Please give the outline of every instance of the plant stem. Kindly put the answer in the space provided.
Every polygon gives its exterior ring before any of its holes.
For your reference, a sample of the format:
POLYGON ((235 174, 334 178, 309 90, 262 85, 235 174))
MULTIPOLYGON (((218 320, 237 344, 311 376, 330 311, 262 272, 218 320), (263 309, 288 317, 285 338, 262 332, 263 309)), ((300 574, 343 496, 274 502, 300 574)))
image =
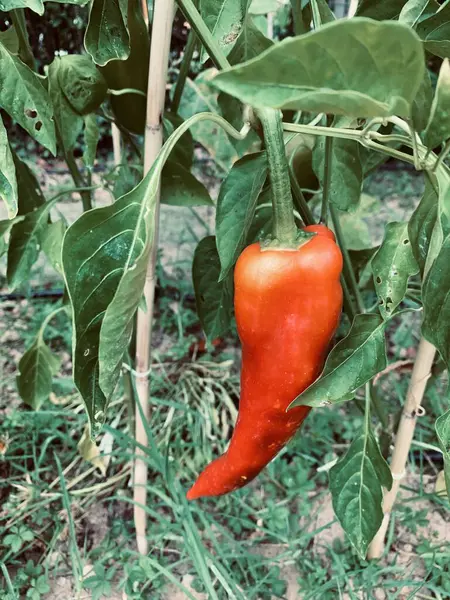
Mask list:
POLYGON ((350 255, 345 243, 345 240, 338 215, 335 208, 331 205, 329 206, 330 212, 338 244, 341 249, 343 257, 343 273, 351 291, 356 301, 359 313, 365 313, 365 308, 364 303, 362 299, 351 262, 350 255))
POLYGON ((430 376, 435 354, 435 347, 422 337, 420 341, 399 426, 390 468, 393 476, 393 484, 391 490, 384 495, 383 502, 384 517, 380 528, 369 547, 368 558, 378 558, 382 555, 384 547, 384 540, 388 529, 391 513, 400 485, 401 480, 404 476, 409 452, 414 433, 418 413, 427 383, 430 376))
POLYGON ((295 241, 297 233, 293 210, 293 202, 290 184, 289 171, 285 150, 282 125, 282 115, 279 110, 271 109, 258 109, 256 113, 261 122, 264 135, 264 140, 269 166, 269 171, 272 193, 272 199, 274 219, 273 234, 275 239, 282 244, 291 244, 295 241))
POLYGON ((327 137, 325 139, 325 147, 324 176, 322 194, 322 202, 321 211, 320 222, 327 226, 328 220, 328 213, 330 189, 332 166, 332 158, 333 142, 333 138, 327 137))
POLYGON ((171 111, 177 114, 179 107, 186 80, 189 73, 190 67, 197 42, 197 36, 192 28, 189 33, 180 69, 175 88, 171 105, 171 111))
POLYGON ((305 225, 309 225, 314 224, 314 218, 312 213, 304 196, 301 188, 294 173, 292 165, 292 161, 294 157, 293 153, 289 167, 289 171, 291 187, 293 195, 294 204, 298 211, 305 225))
MULTIPOLYGON (((86 188, 86 184, 84 180, 73 156, 72 152, 65 149, 63 141, 57 125, 55 123, 55 127, 57 140, 63 154, 66 163, 68 167, 75 185, 79 188, 86 188)), ((83 209, 84 213, 92 208, 92 204, 91 193, 85 189, 79 192, 81 197, 83 209)))
MULTIPOLYGON (((136 386, 138 406, 136 412, 135 437, 137 444, 134 471, 134 518, 138 551, 145 556, 148 551, 148 543, 146 535, 147 523, 147 514, 145 510, 147 495, 147 484, 148 470, 143 451, 139 446, 147 447, 148 441, 145 425, 149 418, 149 382, 148 371, 152 360, 150 355, 155 285, 156 280, 155 271, 158 243, 159 209, 159 198, 158 196, 152 222, 147 226, 155 231, 147 271, 144 292, 147 310, 138 309, 137 318, 136 361, 136 386)), ((155 0, 153 18, 151 47, 149 64, 148 93, 145 138, 144 175, 149 171, 162 146, 163 140, 162 115, 164 110, 164 106, 172 25, 175 7, 174 0, 155 0)))
POLYGON ((318 29, 321 25, 322 24, 321 19, 319 8, 317 4, 316 0, 310 0, 310 4, 312 11, 312 19, 314 27, 314 29, 318 29))
POLYGON ((219 45, 214 38, 192 0, 179 0, 178 4, 186 18, 206 49, 210 57, 218 69, 226 69, 230 67, 230 65, 219 45))
POLYGON ((16 32, 19 42, 19 56, 24 63, 34 71, 35 69, 35 59, 30 44, 26 24, 24 9, 16 9, 9 12, 11 20, 16 32))

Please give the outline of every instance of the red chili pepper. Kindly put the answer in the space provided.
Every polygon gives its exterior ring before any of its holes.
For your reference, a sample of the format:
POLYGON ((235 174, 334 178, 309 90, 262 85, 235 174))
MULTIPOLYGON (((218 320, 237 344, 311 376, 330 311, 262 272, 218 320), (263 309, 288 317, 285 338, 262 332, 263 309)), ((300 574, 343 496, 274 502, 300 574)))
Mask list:
POLYGON ((287 411, 289 404, 319 376, 333 336, 338 325, 342 306, 342 291, 340 280, 342 257, 332 232, 322 224, 303 228, 317 234, 297 249, 289 250, 271 248, 263 249, 258 242, 248 246, 238 259, 235 270, 235 311, 238 331, 242 346, 241 394, 238 419, 227 451, 207 466, 187 494, 189 500, 205 496, 216 496, 228 493, 246 485, 271 461, 292 437, 309 412, 310 407, 297 407, 287 411))

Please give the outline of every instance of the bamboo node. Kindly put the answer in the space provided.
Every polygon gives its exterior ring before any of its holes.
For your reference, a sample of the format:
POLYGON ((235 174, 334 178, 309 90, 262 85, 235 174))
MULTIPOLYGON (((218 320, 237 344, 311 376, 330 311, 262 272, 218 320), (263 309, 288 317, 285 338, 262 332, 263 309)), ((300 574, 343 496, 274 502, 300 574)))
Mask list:
POLYGON ((124 371, 128 371, 137 379, 147 379, 151 373, 152 369, 150 367, 147 371, 143 372, 140 372, 134 369, 127 364, 126 363, 122 363, 122 368, 124 371))
POLYGON ((392 473, 392 478, 397 481, 402 479, 404 478, 406 474, 406 470, 405 469, 400 473, 392 473))

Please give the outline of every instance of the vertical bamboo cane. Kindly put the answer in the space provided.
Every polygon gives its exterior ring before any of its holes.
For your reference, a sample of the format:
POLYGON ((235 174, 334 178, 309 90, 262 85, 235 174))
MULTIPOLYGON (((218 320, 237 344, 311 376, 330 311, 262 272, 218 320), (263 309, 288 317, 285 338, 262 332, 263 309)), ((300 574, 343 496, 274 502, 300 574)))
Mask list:
POLYGON ((391 463, 391 470, 393 477, 392 489, 384 495, 383 506, 384 517, 380 528, 369 547, 368 558, 379 558, 383 551, 385 538, 388 528, 392 509, 404 474, 409 452, 415 429, 416 421, 428 379, 429 379, 435 354, 435 347, 422 337, 420 341, 408 389, 404 407, 396 438, 395 446, 391 463))
MULTIPOLYGON (((174 0, 155 0, 153 18, 149 70, 145 139, 144 174, 149 171, 162 145, 163 139, 162 116, 163 115, 170 45, 174 7, 174 0)), ((149 382, 148 373, 151 357, 150 353, 155 283, 155 267, 158 243, 159 205, 159 193, 158 195, 154 219, 150 226, 154 231, 154 238, 147 273, 144 291, 147 311, 138 310, 137 323, 136 358, 136 379, 137 401, 140 405, 144 417, 148 422, 149 414, 149 382)), ((146 503, 147 465, 142 457, 143 452, 137 447, 134 469, 134 517, 138 552, 145 555, 149 550, 146 536, 147 516, 143 507, 146 503)), ((146 447, 148 442, 141 413, 137 407, 136 416, 135 437, 137 442, 146 447)))

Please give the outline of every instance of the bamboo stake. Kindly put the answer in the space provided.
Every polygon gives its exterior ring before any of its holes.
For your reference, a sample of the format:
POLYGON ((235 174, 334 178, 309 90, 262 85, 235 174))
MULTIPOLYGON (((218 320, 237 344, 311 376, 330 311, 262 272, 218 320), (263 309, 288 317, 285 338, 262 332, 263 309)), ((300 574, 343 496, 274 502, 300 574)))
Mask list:
POLYGON ((122 160, 121 137, 121 133, 119 129, 115 123, 111 123, 111 130, 113 147, 114 165, 116 168, 120 164, 122 160))
MULTIPOLYGON (((144 162, 144 174, 149 171, 163 143, 162 115, 163 115, 172 25, 175 5, 173 0, 155 0, 154 7, 149 69, 144 162)), ((154 231, 154 236, 144 289, 147 311, 138 310, 137 321, 136 362, 136 389, 141 411, 136 407, 135 440, 146 448, 148 441, 141 413, 147 422, 149 418, 149 379, 148 374, 151 357, 150 353, 155 283, 155 269, 158 241, 159 207, 159 194, 158 192, 154 221, 148 227, 154 231)), ((134 517, 138 550, 140 554, 146 555, 148 551, 148 544, 146 536, 147 516, 145 511, 147 492, 147 464, 142 457, 144 453, 137 446, 134 470, 134 517)))
POLYGON ((405 469, 418 415, 422 412, 421 405, 427 382, 430 376, 436 349, 422 337, 420 341, 407 393, 402 415, 397 434, 391 465, 393 480, 392 489, 384 495, 383 504, 384 517, 380 528, 369 547, 368 558, 378 558, 383 554, 385 537, 388 529, 391 513, 401 482, 405 474, 405 469))

